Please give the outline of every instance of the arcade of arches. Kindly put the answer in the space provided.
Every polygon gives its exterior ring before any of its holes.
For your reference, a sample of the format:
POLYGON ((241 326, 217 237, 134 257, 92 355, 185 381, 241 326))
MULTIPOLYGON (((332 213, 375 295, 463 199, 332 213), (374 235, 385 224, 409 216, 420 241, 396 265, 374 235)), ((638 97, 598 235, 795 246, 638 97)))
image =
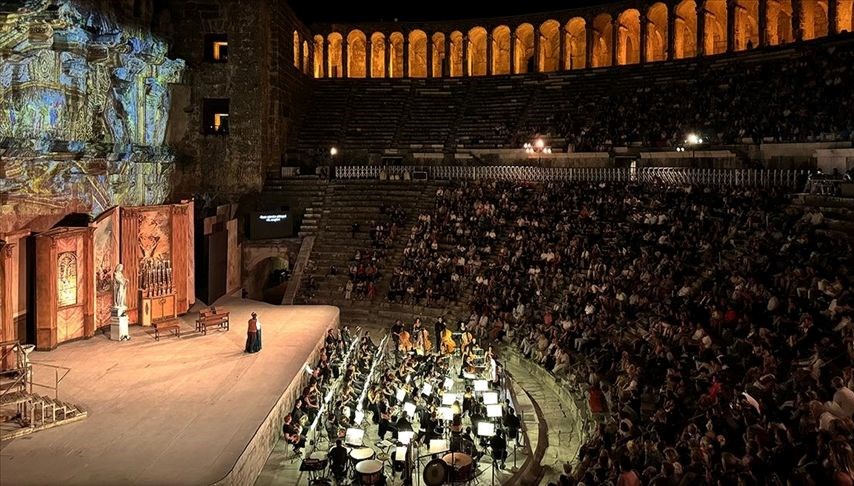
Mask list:
POLYGON ((294 66, 315 77, 390 78, 460 77, 560 71, 653 62, 732 52, 811 39, 854 30, 854 0, 674 0, 669 3, 655 2, 642 10, 631 8, 588 16, 568 16, 532 23, 481 25, 449 32, 431 32, 427 29, 414 29, 407 31, 367 32, 357 28, 305 37, 299 32, 293 31, 294 66))

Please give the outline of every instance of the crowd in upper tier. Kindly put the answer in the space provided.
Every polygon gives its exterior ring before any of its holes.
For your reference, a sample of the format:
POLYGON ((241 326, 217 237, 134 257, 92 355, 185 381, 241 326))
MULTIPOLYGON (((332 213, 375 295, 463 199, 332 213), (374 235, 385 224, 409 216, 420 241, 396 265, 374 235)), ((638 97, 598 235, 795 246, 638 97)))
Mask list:
POLYGON ((564 139, 569 151, 600 151, 638 143, 653 147, 673 147, 683 144, 685 132, 702 133, 707 143, 720 144, 740 143, 746 139, 752 142, 800 142, 830 140, 852 140, 854 129, 854 50, 840 47, 815 46, 807 48, 807 54, 790 59, 772 60, 754 64, 734 62, 697 71, 696 77, 676 82, 646 83, 604 90, 596 95, 586 92, 574 93, 579 99, 571 100, 555 113, 539 118, 540 122, 526 126, 515 136, 515 145, 520 146, 538 136, 564 139))
POLYGON ((826 230, 821 212, 790 206, 784 195, 773 189, 762 190, 594 184, 530 185, 495 181, 444 187, 438 191, 435 210, 418 217, 395 275, 407 290, 389 297, 427 304, 461 299, 472 307, 468 328, 484 341, 499 340, 586 392, 593 414, 602 419, 597 431, 581 449, 578 466, 560 479, 563 484, 671 485, 852 484, 854 469, 854 332, 850 283, 851 240, 826 230))

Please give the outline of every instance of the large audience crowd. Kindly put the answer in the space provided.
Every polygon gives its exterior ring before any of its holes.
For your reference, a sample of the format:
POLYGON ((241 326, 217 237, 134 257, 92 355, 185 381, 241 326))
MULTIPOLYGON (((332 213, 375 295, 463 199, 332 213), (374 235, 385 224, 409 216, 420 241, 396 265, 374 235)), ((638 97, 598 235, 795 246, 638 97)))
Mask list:
POLYGON ((789 206, 783 194, 769 190, 591 184, 531 185, 486 181, 440 188, 435 209, 418 217, 396 273, 406 291, 388 297, 423 303, 458 299, 472 306, 467 328, 483 341, 502 341, 586 393, 599 426, 582 448, 575 469, 561 478, 562 484, 674 485, 681 484, 815 484, 852 485, 854 425, 854 332, 849 273, 851 249, 847 240, 824 231, 821 213, 789 206))
POLYGON ((512 142, 518 147, 538 136, 565 141, 567 151, 608 151, 611 147, 638 144, 646 146, 673 147, 684 144, 684 133, 699 132, 708 143, 731 144, 749 140, 754 143, 767 142, 851 141, 854 137, 854 117, 849 116, 854 108, 854 52, 844 46, 804 46, 797 56, 752 63, 740 60, 693 67, 697 73, 689 81, 661 84, 613 83, 611 87, 596 93, 587 92, 569 93, 565 101, 550 114, 539 119, 538 123, 520 127, 512 142))

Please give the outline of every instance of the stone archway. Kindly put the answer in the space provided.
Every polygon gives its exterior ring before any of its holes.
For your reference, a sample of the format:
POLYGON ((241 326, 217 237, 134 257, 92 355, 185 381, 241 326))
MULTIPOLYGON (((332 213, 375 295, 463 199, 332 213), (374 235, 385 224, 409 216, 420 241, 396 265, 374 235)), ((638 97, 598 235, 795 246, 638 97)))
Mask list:
POLYGON ((533 58, 534 50, 534 26, 528 23, 523 23, 516 28, 516 42, 514 47, 515 67, 515 74, 533 72, 535 67, 533 58))
POLYGON ((384 78, 386 74, 386 67, 385 63, 386 49, 385 35, 380 32, 376 32, 371 35, 371 78, 384 78))
POLYGON ((468 35, 468 55, 466 63, 468 69, 467 74, 470 76, 485 76, 487 73, 487 33, 485 28, 478 26, 469 30, 468 35))
POLYGON ((505 25, 500 25, 493 30, 492 37, 492 48, 493 52, 492 63, 492 73, 496 75, 510 74, 511 70, 511 56, 512 52, 511 43, 510 28, 505 25))
POLYGON ((613 39, 612 31, 613 27, 612 22, 612 17, 608 14, 603 13, 594 18, 593 23, 593 36, 594 44, 592 48, 592 67, 602 67, 611 66, 612 39, 613 39))
POLYGON ((646 62, 652 62, 667 60, 668 20, 668 10, 666 4, 660 2, 652 5, 647 12, 647 36, 645 50, 646 48, 646 62))
POLYGON ((565 30, 565 35, 567 36, 566 47, 566 68, 571 70, 578 69, 582 69, 586 67, 586 45, 587 41, 586 28, 586 21, 582 18, 576 17, 571 19, 566 25, 565 30))
POLYGON ((351 31, 347 37, 347 44, 348 48, 347 53, 348 73, 348 77, 355 78, 366 78, 366 56, 367 50, 365 33, 357 29, 351 31))
POLYGON ((640 61, 640 12, 636 9, 627 9, 618 16, 618 38, 617 65, 638 64, 640 61))
POLYGON ((427 36, 424 31, 415 29, 409 33, 409 77, 416 78, 424 78, 428 76, 427 55, 428 44, 427 41, 427 36))
POLYGON ((558 21, 551 19, 542 23, 539 28, 540 44, 538 64, 538 72, 551 72, 558 71, 560 67, 560 33, 561 27, 558 21))
POLYGON ((683 0, 676 6, 674 23, 675 29, 673 52, 675 59, 680 59, 694 57, 697 55, 696 47, 697 35, 697 19, 696 2, 693 0, 683 0))

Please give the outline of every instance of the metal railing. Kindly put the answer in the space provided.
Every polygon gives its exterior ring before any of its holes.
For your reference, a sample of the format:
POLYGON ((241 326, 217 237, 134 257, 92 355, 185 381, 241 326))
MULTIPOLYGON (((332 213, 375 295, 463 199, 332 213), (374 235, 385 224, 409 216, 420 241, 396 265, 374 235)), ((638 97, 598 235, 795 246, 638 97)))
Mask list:
POLYGON ((411 176, 415 172, 426 172, 429 179, 446 180, 501 180, 525 182, 635 182, 649 184, 686 185, 690 184, 729 187, 785 187, 794 188, 808 175, 806 170, 760 169, 712 169, 669 167, 620 168, 608 167, 545 167, 523 166, 432 166, 428 167, 412 166, 340 166, 335 168, 335 178, 343 180, 372 179, 379 180, 381 172, 385 175, 401 175, 404 180, 407 173, 411 176))

